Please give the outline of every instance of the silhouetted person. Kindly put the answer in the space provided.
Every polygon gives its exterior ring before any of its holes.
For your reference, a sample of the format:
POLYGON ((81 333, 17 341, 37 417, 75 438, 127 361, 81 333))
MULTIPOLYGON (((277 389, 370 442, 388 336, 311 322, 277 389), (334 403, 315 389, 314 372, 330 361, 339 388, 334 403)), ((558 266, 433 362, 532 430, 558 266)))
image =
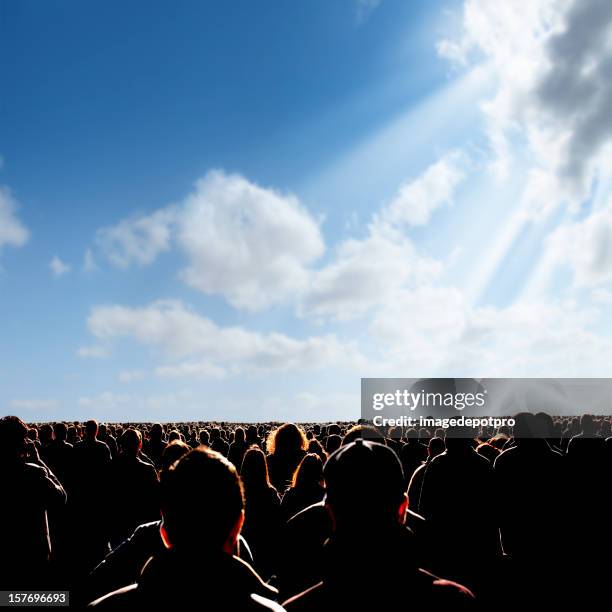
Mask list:
POLYGON ((90 605, 104 609, 189 609, 204 593, 205 607, 209 609, 246 610, 283 609, 265 596, 274 595, 275 591, 264 583, 249 565, 233 555, 244 519, 244 498, 240 479, 234 466, 218 453, 202 446, 191 451, 172 466, 162 479, 162 516, 161 535, 167 550, 149 560, 137 582, 107 595, 90 605))
POLYGON ((118 448, 117 441, 108 428, 106 424, 99 424, 98 439, 106 444, 110 450, 112 459, 116 458, 118 454, 118 448))
POLYGON ((116 518, 114 527, 113 542, 117 544, 124 540, 139 524, 159 519, 159 484, 156 469, 138 457, 142 446, 141 432, 131 428, 124 431, 120 438, 120 453, 113 463, 112 482, 115 509, 114 514, 116 518))
POLYGON ((151 426, 148 439, 144 445, 144 450, 146 454, 154 463, 155 467, 159 469, 161 462, 161 458, 167 442, 164 438, 164 431, 160 423, 156 423, 151 426))
POLYGON ((601 558, 602 552, 609 550, 612 540, 609 528, 601 530, 602 525, 608 525, 612 511, 612 504, 610 492, 610 463, 606 454, 606 442, 598 435, 594 417, 585 413, 578 421, 574 421, 574 435, 569 439, 565 458, 567 487, 566 504, 568 508, 570 524, 575 525, 576 529, 569 531, 565 556, 577 560, 574 571, 567 577, 568 583, 575 586, 573 596, 578 603, 589 593, 593 605, 599 603, 597 594, 604 596, 608 582, 607 565, 601 558))
POLYGON ((254 556, 255 567, 266 578, 274 573, 278 543, 278 534, 281 523, 280 500, 278 492, 271 484, 269 478, 266 457, 262 450, 255 446, 249 449, 245 454, 241 468, 241 476, 244 486, 246 501, 244 526, 243 533, 254 556))
POLYGON ((429 463, 432 459, 445 451, 445 444, 444 440, 438 437, 434 437, 430 439, 427 449, 427 459, 418 467, 414 471, 410 480, 407 493, 408 495, 410 509, 419 513, 422 484, 425 471, 429 463))
POLYGON ((226 440, 222 437, 220 428, 214 426, 210 433, 210 448, 221 454, 227 458, 229 446, 226 440))
POLYGON ((472 606, 473 597, 467 589, 455 583, 443 580, 420 568, 419 561, 414 555, 412 534, 405 526, 407 499, 404 489, 404 477, 400 462, 395 453, 386 446, 373 442, 359 440, 342 447, 328 459, 324 469, 326 489, 326 507, 332 517, 334 527, 332 536, 326 545, 323 580, 302 593, 291 598, 284 604, 288 610, 325 610, 368 609, 385 610, 428 607, 457 610, 472 606))
POLYGON ((322 471, 323 465, 319 456, 315 454, 307 454, 300 463, 294 475, 292 486, 286 491, 282 499, 281 506, 281 512, 285 522, 298 512, 311 505, 317 503, 323 499, 324 491, 322 484, 322 471))
POLYGON ((244 429, 242 427, 238 427, 234 434, 234 439, 229 447, 228 454, 228 459, 234 464, 238 471, 240 471, 243 459, 247 449, 244 429))
POLYGON ((438 553, 434 569, 450 576, 459 578, 471 588, 476 590, 479 585, 485 588, 488 578, 486 573, 500 557, 499 542, 491 463, 474 450, 474 441, 468 428, 456 428, 447 432, 446 441, 446 451, 433 458, 428 464, 423 477, 419 507, 419 511, 427 520, 434 537, 431 545, 438 553))
POLYGON ((342 442, 342 437, 337 434, 332 434, 327 437, 325 443, 325 449, 328 456, 332 454, 341 446, 342 442))
POLYGON ((97 439, 98 425, 95 420, 88 420, 85 425, 85 434, 83 440, 76 445, 74 451, 75 466, 78 485, 74 487, 70 499, 72 516, 75 523, 74 527, 75 545, 79 550, 78 571, 89 572, 94 566, 109 550, 109 540, 112 524, 108 517, 109 505, 109 489, 112 485, 111 480, 111 454, 107 445, 97 439))
POLYGON ((514 444, 495 459, 494 472, 500 530, 503 550, 512 563, 512 582, 517 598, 526 597, 539 598, 540 603, 551 604, 554 593, 542 592, 542 582, 558 580, 559 563, 563 563, 560 533, 566 518, 566 496, 563 475, 563 457, 556 451, 551 449, 546 439, 549 433, 548 422, 529 413, 516 414, 513 436, 514 444))
POLYGON ((406 442, 401 449, 399 456, 404 472, 406 480, 406 485, 408 485, 414 472, 427 458, 427 446, 423 445, 419 440, 418 431, 412 428, 407 430, 406 435, 406 442))
POLYGON ((308 441, 303 430, 294 424, 286 423, 270 433, 267 440, 268 462, 270 481, 282 496, 291 484, 294 472, 304 456, 308 447, 308 441))
POLYGON ((0 579, 1 589, 41 589, 49 586, 49 561, 51 553, 51 543, 47 511, 66 502, 66 494, 62 486, 53 473, 41 460, 36 446, 27 436, 28 428, 22 420, 15 416, 7 416, 0 419, 0 472, 2 479, 3 496, 0 505, 0 524, 2 528, 2 540, 0 546, 0 579))

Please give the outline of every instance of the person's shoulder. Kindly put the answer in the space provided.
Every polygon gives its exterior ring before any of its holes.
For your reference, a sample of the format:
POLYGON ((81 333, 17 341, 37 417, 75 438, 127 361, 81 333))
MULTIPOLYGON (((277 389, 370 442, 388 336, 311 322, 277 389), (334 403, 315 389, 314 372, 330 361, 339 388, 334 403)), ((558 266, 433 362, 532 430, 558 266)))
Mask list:
POLYGON ((519 447, 517 446, 513 446, 506 448, 500 452, 493 462, 494 468, 499 468, 500 466, 504 466, 510 462, 517 456, 519 447))
POLYGON ((49 474, 50 470, 45 466, 34 463, 27 462, 22 464, 21 474, 23 474, 23 478, 33 484, 36 483, 41 484, 49 480, 49 474))
POLYGON ((425 464, 426 466, 425 471, 427 472, 434 471, 438 468, 447 464, 448 463, 452 464, 453 462, 449 457, 448 453, 446 451, 439 454, 432 458, 429 462, 425 464))
POLYGON ((283 602, 282 607, 288 611, 298 612, 310 610, 325 609, 324 603, 325 597, 325 582, 319 582, 302 592, 295 595, 283 602))
POLYGON ((130 610, 137 609, 136 603, 138 588, 137 584, 133 584, 121 588, 115 591, 109 593, 89 603, 87 608, 97 608, 101 611, 110 610, 130 610))
POLYGON ((474 602, 475 598, 473 593, 466 587, 454 581, 439 577, 422 568, 418 570, 420 577, 430 590, 433 597, 449 602, 462 602, 468 605, 474 602))

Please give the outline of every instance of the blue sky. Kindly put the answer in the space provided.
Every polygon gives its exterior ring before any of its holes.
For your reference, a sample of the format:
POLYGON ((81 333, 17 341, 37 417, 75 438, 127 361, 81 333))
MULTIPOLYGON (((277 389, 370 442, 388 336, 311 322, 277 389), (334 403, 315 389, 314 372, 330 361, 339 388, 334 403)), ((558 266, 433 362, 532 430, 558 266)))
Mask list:
POLYGON ((611 93, 606 73, 612 54, 606 42, 612 11, 601 1, 537 0, 527 11, 511 0, 496 11, 484 0, 417 2, 352 0, 295 2, 1 2, 0 6, 1 81, 0 149, 0 404, 29 420, 96 417, 103 420, 225 419, 229 420, 357 418, 360 376, 605 376, 610 344, 612 206, 606 157, 612 138, 612 121, 605 109, 611 93))

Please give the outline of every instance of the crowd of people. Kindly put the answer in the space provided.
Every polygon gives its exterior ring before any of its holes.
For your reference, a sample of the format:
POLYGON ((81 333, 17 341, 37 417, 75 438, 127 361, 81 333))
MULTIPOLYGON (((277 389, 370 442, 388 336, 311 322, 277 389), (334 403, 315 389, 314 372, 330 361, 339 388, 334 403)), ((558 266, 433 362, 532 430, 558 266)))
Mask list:
POLYGON ((514 427, 452 430, 377 429, 365 423, 292 424, 178 423, 62 423, 27 424, 14 415, 0 418, 0 466, 3 488, 0 518, 2 529, 0 590, 70 590, 72 605, 114 610, 160 607, 241 610, 329 610, 359 607, 386 609, 423 605, 448 609, 503 608, 528 604, 555 607, 607 597, 606 553, 610 545, 610 477, 612 466, 611 420, 607 417, 552 417, 544 413, 516 415, 514 427))

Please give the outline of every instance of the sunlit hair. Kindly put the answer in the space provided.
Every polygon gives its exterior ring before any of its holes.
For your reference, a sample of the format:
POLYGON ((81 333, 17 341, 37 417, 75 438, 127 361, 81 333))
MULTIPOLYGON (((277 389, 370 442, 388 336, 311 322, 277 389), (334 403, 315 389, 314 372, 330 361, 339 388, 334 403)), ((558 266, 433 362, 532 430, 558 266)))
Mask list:
POLYGON ((327 459, 327 454, 323 448, 320 442, 315 438, 314 438, 309 441, 308 449, 308 453, 313 453, 319 456, 323 462, 327 459))
POLYGON ((266 456, 262 450, 257 446, 253 444, 246 452, 243 459, 240 472, 245 490, 270 487, 270 483, 266 456))
POLYGON ((271 432, 268 436, 266 443, 268 454, 291 455, 297 454, 301 451, 305 451, 308 447, 308 440, 303 429, 294 424, 290 423, 286 423, 271 432))
POLYGON ((319 456, 313 453, 308 453, 302 460, 295 471, 292 480, 292 487, 300 489, 312 487, 321 482, 323 477, 323 464, 319 456))

